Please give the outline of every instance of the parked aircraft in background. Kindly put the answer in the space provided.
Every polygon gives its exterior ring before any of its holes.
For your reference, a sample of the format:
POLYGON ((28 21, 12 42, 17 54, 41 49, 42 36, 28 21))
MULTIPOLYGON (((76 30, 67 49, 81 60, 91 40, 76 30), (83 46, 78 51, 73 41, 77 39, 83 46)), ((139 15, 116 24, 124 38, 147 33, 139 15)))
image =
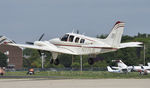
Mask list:
MULTIPOLYGON (((134 42, 120 43, 121 41, 122 36, 124 28, 124 24, 126 23, 118 21, 113 27, 111 32, 106 39, 102 39, 85 36, 80 34, 72 33, 66 33, 63 37, 59 38, 55 38, 47 41, 41 41, 41 40, 44 35, 44 34, 40 37, 38 41, 32 42, 25 42, 28 44, 21 44, 7 43, 9 45, 16 46, 20 47, 27 48, 35 49, 43 51, 48 51, 52 53, 52 59, 50 59, 50 62, 56 64, 54 65, 58 65, 59 63, 59 59, 57 58, 59 54, 65 54, 76 55, 80 55, 80 58, 82 58, 82 55, 88 55, 90 56, 88 60, 89 64, 94 64, 94 60, 93 60, 96 56, 97 54, 110 52, 115 51, 122 48, 131 47, 141 47, 140 43, 141 44, 143 43, 139 42, 134 42)), ((6 42, 4 43, 6 44, 6 42)))
POLYGON ((132 66, 128 66, 123 62, 121 61, 123 60, 112 60, 112 62, 116 62, 118 66, 119 67, 113 67, 111 68, 122 70, 124 72, 131 72, 133 68, 132 66))
POLYGON ((144 74, 145 75, 150 73, 150 63, 148 63, 148 66, 128 66, 120 60, 112 60, 112 62, 116 62, 118 66, 119 67, 111 66, 107 66, 108 72, 121 73, 125 73, 133 71, 140 72, 140 74, 144 74))
POLYGON ((141 66, 143 65, 139 66, 131 66, 133 67, 133 71, 136 71, 141 73, 139 74, 144 74, 145 75, 149 73, 150 73, 150 63, 146 63, 149 65, 147 66, 141 66))
POLYGON ((108 72, 117 73, 125 73, 120 69, 114 69, 116 70, 113 69, 109 66, 107 66, 107 68, 108 72))
POLYGON ((114 73, 128 73, 128 72, 131 72, 131 71, 133 67, 132 66, 128 66, 120 60, 112 60, 112 62, 116 62, 118 66, 119 67, 111 66, 111 69, 110 69, 110 65, 109 68, 107 67, 107 68, 109 72, 114 72, 114 73), (112 69, 112 70, 111 70, 112 69))
POLYGON ((143 65, 139 66, 133 66, 133 70, 136 71, 138 71, 142 69, 150 69, 150 63, 146 63, 149 65, 147 66, 141 66, 143 65))

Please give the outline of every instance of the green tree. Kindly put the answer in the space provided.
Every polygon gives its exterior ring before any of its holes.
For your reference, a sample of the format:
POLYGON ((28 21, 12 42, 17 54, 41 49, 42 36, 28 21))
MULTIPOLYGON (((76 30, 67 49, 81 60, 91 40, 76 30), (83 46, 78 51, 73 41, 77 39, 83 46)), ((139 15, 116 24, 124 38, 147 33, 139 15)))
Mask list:
POLYGON ((0 67, 6 67, 7 65, 7 56, 0 52, 0 67))

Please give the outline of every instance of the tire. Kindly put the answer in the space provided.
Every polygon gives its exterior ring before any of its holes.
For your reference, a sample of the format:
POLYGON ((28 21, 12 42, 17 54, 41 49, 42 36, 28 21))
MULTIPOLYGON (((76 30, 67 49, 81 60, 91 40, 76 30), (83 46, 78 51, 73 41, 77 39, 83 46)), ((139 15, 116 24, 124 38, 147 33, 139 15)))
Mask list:
POLYGON ((94 64, 94 62, 93 58, 89 58, 88 61, 89 64, 92 65, 94 64))
POLYGON ((57 58, 54 62, 55 65, 59 65, 59 60, 57 58))

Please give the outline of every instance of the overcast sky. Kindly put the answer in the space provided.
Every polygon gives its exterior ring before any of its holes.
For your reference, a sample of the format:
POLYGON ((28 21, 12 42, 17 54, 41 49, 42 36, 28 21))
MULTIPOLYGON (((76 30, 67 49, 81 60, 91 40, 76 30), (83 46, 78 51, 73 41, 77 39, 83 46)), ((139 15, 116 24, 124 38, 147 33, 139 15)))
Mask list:
POLYGON ((115 22, 119 20, 125 22, 126 22, 124 34, 127 35, 137 35, 138 32, 143 33, 150 33, 150 0, 0 0, 0 35, 4 35, 14 40, 18 43, 23 43, 26 41, 34 41, 38 39, 41 35, 43 33, 45 33, 43 40, 52 39, 50 38, 59 37, 63 35, 63 34, 68 32, 72 32, 73 28, 76 32, 77 28, 80 32, 80 33, 84 33, 85 35, 94 37, 97 35, 104 34, 108 34, 115 23, 115 22))

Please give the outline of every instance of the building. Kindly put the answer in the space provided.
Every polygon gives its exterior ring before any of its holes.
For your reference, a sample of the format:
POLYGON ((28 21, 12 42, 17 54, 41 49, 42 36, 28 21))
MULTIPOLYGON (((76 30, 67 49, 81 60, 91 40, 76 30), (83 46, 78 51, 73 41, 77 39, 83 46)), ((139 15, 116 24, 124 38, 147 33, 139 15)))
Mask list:
POLYGON ((19 47, 13 46, 2 44, 2 42, 9 42, 12 40, 7 40, 9 39, 4 36, 0 36, 0 44, 1 42, 0 47, 0 52, 4 53, 8 58, 7 60, 8 64, 8 67, 11 67, 17 69, 15 70, 20 69, 22 69, 23 65, 23 52, 21 48, 19 47))

